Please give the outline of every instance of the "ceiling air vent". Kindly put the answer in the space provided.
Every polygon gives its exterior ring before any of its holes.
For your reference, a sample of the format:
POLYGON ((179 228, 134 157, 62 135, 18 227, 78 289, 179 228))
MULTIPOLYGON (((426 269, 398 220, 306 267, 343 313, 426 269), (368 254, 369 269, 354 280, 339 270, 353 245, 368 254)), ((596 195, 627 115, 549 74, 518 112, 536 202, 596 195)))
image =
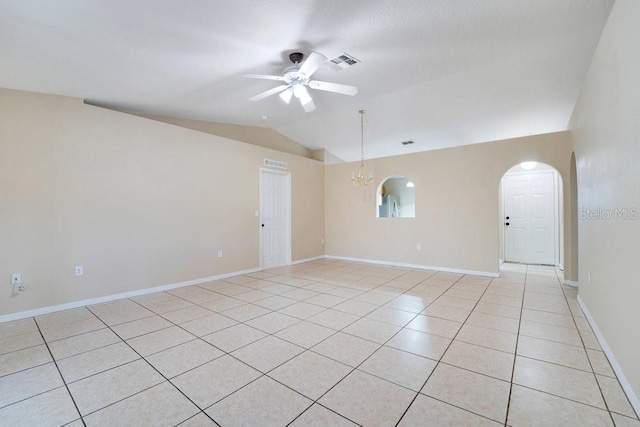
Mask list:
POLYGON ((414 143, 414 141, 410 140, 405 141, 401 142, 401 144, 406 146, 407 145, 415 144, 414 143))
POLYGON ((327 66, 334 71, 339 71, 346 68, 361 62, 361 61, 350 55, 346 53, 344 53, 326 62, 327 66))
POLYGON ((283 169, 287 170, 287 164, 286 162, 276 161, 277 160, 264 159, 264 166, 266 166, 283 169))

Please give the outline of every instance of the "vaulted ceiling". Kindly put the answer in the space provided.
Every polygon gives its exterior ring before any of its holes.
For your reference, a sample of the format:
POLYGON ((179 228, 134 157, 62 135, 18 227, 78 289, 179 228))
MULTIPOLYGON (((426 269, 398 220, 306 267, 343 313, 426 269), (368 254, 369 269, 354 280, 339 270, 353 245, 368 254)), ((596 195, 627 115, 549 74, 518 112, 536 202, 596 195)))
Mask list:
POLYGON ((271 128, 312 149, 325 148, 345 160, 356 160, 360 154, 360 109, 366 109, 365 148, 367 157, 377 157, 549 132, 566 129, 584 77, 614 0, 180 0, 0 0, 0 87, 79 97, 94 103, 129 111, 271 128), (317 110, 308 114, 293 102, 288 106, 276 95, 254 103, 248 98, 279 84, 275 81, 247 79, 243 73, 278 74, 289 64, 288 53, 320 51, 330 59, 346 52, 362 62, 337 72, 323 66, 314 74, 315 79, 357 86, 360 92, 353 97, 312 90, 317 110), (414 145, 402 146, 404 140, 414 140, 414 145))

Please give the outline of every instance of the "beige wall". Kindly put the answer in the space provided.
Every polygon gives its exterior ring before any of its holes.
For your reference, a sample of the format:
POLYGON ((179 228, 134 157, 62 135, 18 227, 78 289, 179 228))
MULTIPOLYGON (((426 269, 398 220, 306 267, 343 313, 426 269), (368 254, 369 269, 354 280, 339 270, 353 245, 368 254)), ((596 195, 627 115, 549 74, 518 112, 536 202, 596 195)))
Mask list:
POLYGON ((0 89, 0 278, 4 278, 0 294, 0 315, 77 301, 259 267, 259 219, 254 216, 259 207, 259 170, 265 157, 287 162, 292 176, 292 260, 324 255, 324 248, 320 241, 324 236, 324 165, 320 162, 147 119, 87 105, 77 99, 0 89), (28 290, 16 297, 10 297, 10 274, 19 271, 28 290), (73 271, 75 264, 84 266, 84 276, 75 277, 73 271), (215 256, 219 248, 224 251, 223 259, 215 256))
MULTIPOLYGON (((525 160, 537 160, 557 169, 566 182, 568 178, 571 152, 568 131, 549 134, 371 160, 365 162, 367 171, 372 168, 375 180, 372 184, 364 188, 353 186, 350 182, 351 172, 357 168, 357 162, 328 166, 325 173, 326 229, 327 233, 326 248, 328 255, 497 273, 499 252, 499 184, 502 176, 509 168, 525 160), (376 189, 382 180, 391 175, 404 175, 415 183, 416 218, 375 218, 376 189), (415 247, 418 243, 423 247, 419 252, 415 247)), ((571 263, 565 260, 565 267, 571 275, 571 263)))
POLYGON ((593 317, 636 394, 640 391, 640 334, 637 329, 640 324, 640 290, 638 268, 640 257, 640 218, 632 219, 630 209, 640 209, 640 52, 637 45, 640 38, 640 3, 636 0, 616 0, 588 72, 571 121, 571 132, 575 143, 578 189, 578 206, 582 209, 596 210, 627 209, 624 217, 611 219, 579 219, 579 232, 580 297, 593 317))
POLYGON ((340 163, 343 163, 344 161, 325 149, 319 149, 311 151, 311 158, 321 161, 328 165, 340 163))
POLYGON ((313 151, 305 147, 293 140, 269 128, 222 123, 154 115, 138 113, 136 115, 207 133, 272 149, 308 158, 318 159, 314 156, 313 151))

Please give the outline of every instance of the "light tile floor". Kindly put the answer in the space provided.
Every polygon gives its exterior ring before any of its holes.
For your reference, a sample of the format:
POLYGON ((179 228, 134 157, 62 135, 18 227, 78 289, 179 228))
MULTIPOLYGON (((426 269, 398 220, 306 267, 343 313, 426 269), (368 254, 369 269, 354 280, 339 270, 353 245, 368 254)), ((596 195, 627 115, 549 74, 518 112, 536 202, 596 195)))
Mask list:
POLYGON ((332 260, 320 260, 178 289, 0 324, 0 424, 10 426, 162 426, 258 426, 449 425, 640 426, 637 417, 576 301, 577 289, 562 286, 556 271, 550 267, 504 264, 500 279, 332 260))

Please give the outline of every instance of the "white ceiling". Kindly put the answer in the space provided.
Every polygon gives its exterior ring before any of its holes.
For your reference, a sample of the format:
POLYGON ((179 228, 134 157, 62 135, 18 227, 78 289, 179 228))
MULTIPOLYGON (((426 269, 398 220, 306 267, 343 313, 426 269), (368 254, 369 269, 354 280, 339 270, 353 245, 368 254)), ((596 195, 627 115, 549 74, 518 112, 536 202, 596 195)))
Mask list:
POLYGON ((591 58, 614 0, 133 0, 0 0, 0 87, 71 96, 126 110, 213 121, 269 127, 312 149, 325 148, 347 161, 360 157, 359 109, 366 108, 365 156, 376 157, 565 130, 591 58), (354 97, 316 91, 312 94, 318 110, 307 114, 296 104, 286 105, 276 96, 253 103, 247 99, 278 84, 274 81, 246 79, 242 73, 279 74, 288 63, 289 52, 320 52, 331 58, 346 51, 363 62, 338 72, 323 67, 314 75, 315 79, 358 86, 360 92, 354 97), (405 147, 399 143, 410 138, 415 144, 405 147))

